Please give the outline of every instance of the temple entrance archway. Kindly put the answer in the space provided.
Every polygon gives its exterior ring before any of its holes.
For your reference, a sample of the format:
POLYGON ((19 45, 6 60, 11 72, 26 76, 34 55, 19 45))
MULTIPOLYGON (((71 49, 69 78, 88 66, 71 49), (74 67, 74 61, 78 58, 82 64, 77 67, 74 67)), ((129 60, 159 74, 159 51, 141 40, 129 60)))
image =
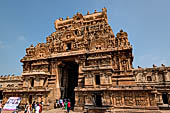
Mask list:
POLYGON ((76 86, 77 88, 78 84, 78 72, 79 66, 76 62, 72 61, 63 61, 62 65, 58 67, 60 67, 60 71, 61 77, 60 75, 61 79, 60 77, 61 83, 60 82, 61 90, 61 98, 65 99, 69 99, 71 102, 72 107, 74 107, 75 101, 75 94, 74 90, 76 86))

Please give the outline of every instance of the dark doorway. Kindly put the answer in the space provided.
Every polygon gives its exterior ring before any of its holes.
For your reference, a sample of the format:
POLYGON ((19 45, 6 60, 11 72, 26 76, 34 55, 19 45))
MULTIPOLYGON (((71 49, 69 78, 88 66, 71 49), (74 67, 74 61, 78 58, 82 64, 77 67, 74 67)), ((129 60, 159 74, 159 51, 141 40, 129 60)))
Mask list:
POLYGON ((30 80, 31 84, 31 87, 34 87, 34 78, 31 78, 31 82, 30 80))
POLYGON ((0 100, 3 100, 3 91, 0 91, 0 100))
POLYGON ((72 107, 74 108, 75 100, 75 94, 74 90, 76 86, 77 88, 78 84, 78 69, 79 67, 77 63, 73 62, 64 62, 63 61, 64 65, 65 66, 61 67, 62 72, 61 81, 61 98, 65 98, 70 100, 71 102, 72 107))
POLYGON ((95 102, 97 107, 101 107, 102 105, 101 95, 99 94, 97 94, 95 100, 95 102))
POLYGON ((29 103, 32 104, 32 95, 29 95, 29 103))
POLYGON ((71 43, 68 43, 67 46, 67 51, 71 50, 71 43))
POLYGON ((162 96, 163 102, 164 104, 168 104, 168 100, 167 93, 163 93, 162 96))
POLYGON ((100 75, 95 75, 95 79, 96 85, 100 85, 100 75))

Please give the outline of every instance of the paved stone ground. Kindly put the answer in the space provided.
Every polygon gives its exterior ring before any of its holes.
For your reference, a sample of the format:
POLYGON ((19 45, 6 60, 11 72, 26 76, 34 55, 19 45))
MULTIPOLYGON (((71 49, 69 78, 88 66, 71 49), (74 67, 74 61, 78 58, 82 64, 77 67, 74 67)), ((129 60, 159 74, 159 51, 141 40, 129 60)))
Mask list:
MULTIPOLYGON (((110 113, 170 113, 170 110, 164 110, 154 111, 140 110, 141 111, 137 110, 132 112, 130 111, 125 111, 119 110, 121 111, 118 110, 116 110, 110 113)), ((44 111, 41 113, 66 113, 66 111, 59 108, 60 109, 53 109, 48 111, 44 111)), ((12 111, 2 111, 2 113, 12 113, 12 111)), ((84 113, 82 112, 76 112, 70 111, 70 113, 84 113)), ((24 113, 24 111, 20 111, 22 112, 18 112, 20 113, 24 113)))
MULTIPOLYGON (((46 111, 41 112, 43 113, 66 113, 66 110, 64 110, 60 108, 56 109, 54 109, 46 111)), ((14 111, 2 111, 2 113, 12 113, 14 111)), ((81 112, 74 112, 71 110, 70 109, 70 113, 83 113, 81 112)), ((17 112, 20 113, 24 113, 24 111, 19 111, 21 112, 17 112)))

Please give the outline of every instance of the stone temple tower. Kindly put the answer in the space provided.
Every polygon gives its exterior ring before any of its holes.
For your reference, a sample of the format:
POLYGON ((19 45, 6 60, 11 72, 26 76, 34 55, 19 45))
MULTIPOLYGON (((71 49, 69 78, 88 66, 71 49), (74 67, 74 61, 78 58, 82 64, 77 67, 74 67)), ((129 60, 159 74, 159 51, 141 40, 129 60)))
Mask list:
POLYGON ((22 98, 21 103, 37 101, 42 102, 45 109, 51 109, 54 107, 54 103, 61 98, 66 98, 70 100, 74 109, 75 110, 80 111, 99 112, 97 111, 105 112, 121 108, 126 109, 147 109, 151 110, 160 108, 166 104, 170 103, 169 95, 170 93, 170 67, 165 67, 163 64, 161 67, 143 68, 134 69, 132 65, 133 60, 132 47, 128 39, 128 34, 121 29, 115 36, 108 22, 107 13, 107 9, 103 8, 101 12, 96 11, 90 15, 89 11, 86 16, 78 13, 71 18, 68 17, 65 19, 60 18, 55 21, 55 32, 48 36, 45 43, 38 43, 36 46, 32 45, 26 49, 26 55, 20 60, 23 64, 23 72, 21 77, 19 77, 18 82, 20 87, 15 89, 4 88, 2 91, 5 99, 12 95, 20 96, 22 98))

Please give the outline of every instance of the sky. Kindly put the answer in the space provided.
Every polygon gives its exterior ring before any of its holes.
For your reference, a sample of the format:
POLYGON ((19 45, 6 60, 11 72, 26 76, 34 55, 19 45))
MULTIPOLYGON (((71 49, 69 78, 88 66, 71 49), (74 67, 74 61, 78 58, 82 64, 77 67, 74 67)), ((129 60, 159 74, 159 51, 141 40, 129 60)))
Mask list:
POLYGON ((130 42, 133 47, 133 54, 134 58, 133 65, 136 69, 138 65, 145 68, 150 67, 154 64, 161 67, 161 64, 165 64, 166 66, 170 66, 170 27, 170 0, 0 0, 0 75, 6 75, 10 74, 21 75, 22 73, 22 64, 19 60, 24 57, 25 53, 25 49, 32 44, 35 46, 37 43, 46 41, 46 37, 55 31, 54 25, 54 21, 60 17, 65 19, 68 15, 71 19, 72 16, 78 12, 83 13, 81 14, 86 15, 88 10, 92 14, 94 10, 101 11, 105 7, 107 8, 108 20, 109 24, 112 28, 115 35, 121 29, 128 33, 128 37, 130 42))

